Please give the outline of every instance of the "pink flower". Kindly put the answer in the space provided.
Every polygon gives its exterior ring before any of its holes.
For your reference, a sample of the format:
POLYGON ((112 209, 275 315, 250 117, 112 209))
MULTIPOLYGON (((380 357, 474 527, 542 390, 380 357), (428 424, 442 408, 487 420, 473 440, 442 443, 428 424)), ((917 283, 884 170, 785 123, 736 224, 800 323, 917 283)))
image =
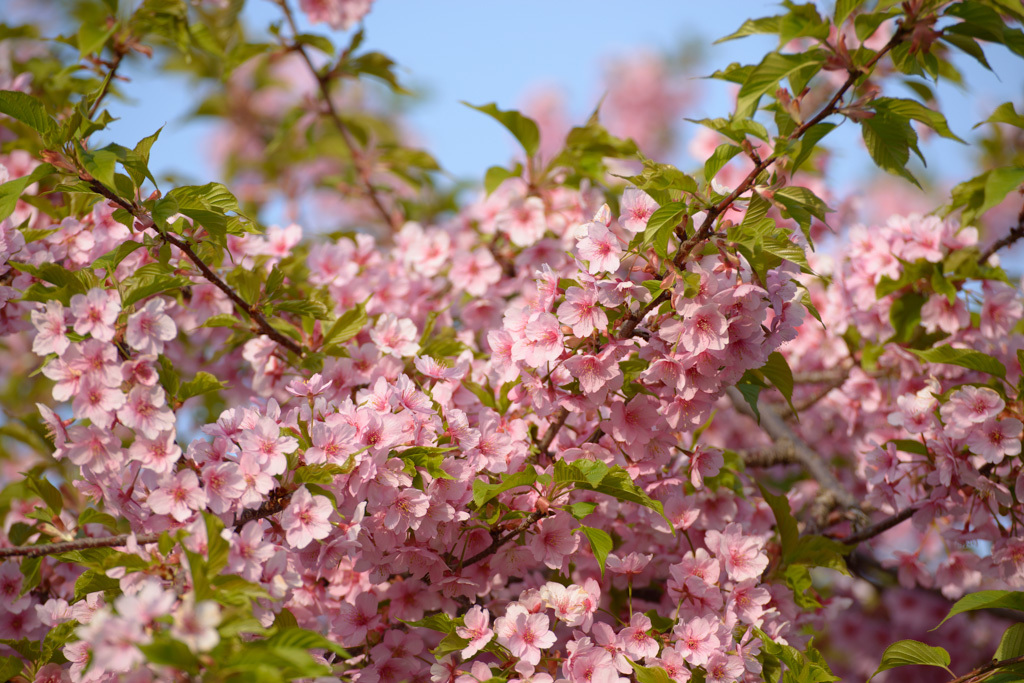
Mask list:
POLYGON ((545 213, 544 201, 539 197, 531 196, 520 200, 514 200, 509 203, 509 208, 497 214, 494 219, 494 224, 496 229, 507 234, 509 239, 517 247, 527 247, 532 245, 542 238, 547 229, 547 221, 545 213))
POLYGON ((371 9, 373 0, 300 0, 300 7, 307 15, 310 22, 315 23, 327 22, 334 30, 348 30, 360 22, 371 9))
POLYGON ((716 653, 709 660, 706 666, 707 674, 706 681, 709 683, 732 683, 740 678, 746 669, 742 658, 734 655, 728 655, 721 653, 716 653))
POLYGON ((63 306, 59 301, 49 300, 40 309, 32 311, 31 320, 38 332, 33 342, 32 351, 38 355, 44 356, 53 352, 59 356, 64 354, 70 343, 66 333, 65 311, 63 306))
POLYGON ((151 298, 142 309, 129 316, 125 335, 125 339, 130 347, 144 354, 158 355, 163 351, 164 343, 175 338, 177 334, 177 329, 173 320, 163 312, 167 304, 164 299, 151 298))
POLYGON ((530 539, 530 545, 537 559, 541 560, 551 569, 560 569, 565 561, 565 557, 577 551, 579 544, 579 538, 573 530, 573 520, 568 514, 559 513, 554 516, 543 519, 538 523, 537 533, 530 539))
POLYGON ((693 666, 703 666, 707 664, 711 656, 718 651, 722 644, 718 636, 718 627, 710 620, 702 617, 698 617, 683 623, 678 623, 673 630, 677 640, 675 648, 684 659, 693 666))
POLYGON ((730 523, 723 532, 709 530, 705 537, 705 543, 723 562, 726 571, 730 578, 736 581, 759 578, 770 562, 764 550, 764 543, 755 537, 744 535, 741 526, 737 523, 730 523))
POLYGON ((480 606, 473 606, 466 614, 464 618, 464 626, 456 627, 456 634, 460 637, 470 641, 467 647, 463 649, 461 654, 464 661, 468 660, 480 651, 494 637, 494 631, 489 628, 489 612, 480 606))
POLYGON ((407 318, 399 318, 391 314, 384 314, 379 317, 375 325, 370 331, 371 340, 375 343, 382 353, 398 357, 406 357, 415 355, 419 350, 419 344, 415 341, 417 337, 417 329, 413 321, 407 318))
POLYGON ((506 611, 506 615, 496 620, 495 627, 498 642, 509 649, 512 655, 535 666, 540 662, 541 650, 554 646, 557 637, 549 629, 549 617, 545 614, 531 614, 519 603, 511 603, 506 611))
POLYGON ((1001 419, 1003 420, 990 419, 972 429, 967 437, 967 445, 971 452, 981 456, 988 462, 994 464, 1000 463, 1005 456, 1018 455, 1021 451, 1021 437, 1024 426, 1021 421, 1014 418, 1001 419))
POLYGON ((619 640, 626 654, 636 661, 642 658, 652 658, 657 656, 659 648, 658 642, 649 632, 652 627, 652 622, 647 616, 641 613, 634 613, 630 621, 630 626, 619 633, 619 640))
POLYGON ((624 443, 636 443, 643 444, 649 442, 653 436, 652 431, 661 421, 658 411, 658 401, 652 396, 638 394, 631 399, 628 404, 621 401, 616 401, 611 404, 611 414, 609 419, 610 433, 615 440, 624 443))
POLYGON ((635 576, 640 574, 651 560, 653 556, 633 552, 620 559, 615 553, 610 553, 606 559, 606 569, 613 573, 625 575, 629 577, 635 576))
POLYGON ((959 298, 955 298, 952 304, 944 294, 933 294, 921 308, 921 322, 929 333, 939 330, 952 334, 971 326, 970 314, 965 303, 959 298))
POLYGON ((276 475, 284 473, 287 467, 287 455, 295 451, 298 446, 298 440, 292 437, 281 435, 279 426, 272 418, 265 416, 261 416, 252 428, 243 432, 238 441, 243 455, 248 454, 252 455, 268 475, 276 475))
POLYGON ((176 473, 169 483, 153 491, 147 499, 147 504, 155 514, 169 514, 177 521, 184 522, 196 511, 205 507, 208 501, 207 494, 200 488, 198 478, 193 470, 185 469, 176 473))
POLYGON ((241 497, 247 485, 239 471, 238 463, 233 462, 225 462, 218 464, 207 464, 202 471, 202 477, 206 491, 209 497, 209 509, 216 514, 221 514, 231 509, 237 499, 241 497))
POLYGON ((334 508, 325 496, 312 496, 306 488, 302 487, 294 493, 288 506, 283 513, 281 519, 281 524, 286 533, 286 541, 293 548, 300 549, 305 547, 314 540, 319 540, 327 537, 333 527, 328 520, 334 508))
POLYGON ((414 488, 408 488, 396 493, 393 501, 387 507, 383 522, 386 529, 403 531, 408 528, 414 530, 419 527, 421 520, 426 514, 430 504, 430 499, 422 492, 414 488))
POLYGON ((173 637, 182 642, 194 653, 206 652, 214 648, 221 641, 217 628, 221 621, 221 614, 219 605, 211 600, 205 600, 196 604, 193 599, 185 598, 174 612, 173 621, 170 632, 173 637))
POLYGON ((557 316, 560 323, 571 326, 573 334, 577 337, 586 337, 596 330, 603 331, 607 328, 608 322, 607 314, 599 304, 597 290, 591 287, 585 289, 577 287, 569 287, 565 295, 565 300, 559 306, 557 310, 557 316))
POLYGON ((79 392, 75 395, 72 405, 73 413, 77 419, 89 419, 96 425, 105 429, 110 428, 114 421, 114 415, 125 403, 125 396, 120 389, 106 386, 93 377, 89 377, 80 383, 79 392))
POLYGON ((577 246, 581 258, 589 262, 588 272, 593 275, 603 272, 614 272, 618 270, 622 253, 622 248, 617 237, 607 227, 596 222, 587 223, 587 235, 578 242, 577 246))
POLYGON ((564 339, 557 318, 549 313, 541 313, 533 315, 525 327, 524 334, 515 340, 512 347, 511 358, 514 361, 520 360, 532 367, 541 367, 544 363, 556 360, 564 353, 564 339))
POLYGON ((464 291, 473 296, 478 297, 484 295, 490 286, 497 284, 501 279, 502 273, 501 266, 497 263, 489 250, 483 247, 479 247, 472 252, 462 250, 455 253, 447 276, 457 290, 464 291))
POLYGON ((580 387, 585 394, 590 395, 596 394, 604 389, 606 385, 621 374, 619 367, 610 356, 601 357, 587 354, 579 354, 566 359, 563 365, 570 372, 572 377, 579 381, 580 387))
POLYGON ((380 618, 378 614, 378 599, 372 593, 362 592, 355 599, 355 604, 342 602, 338 610, 336 628, 341 639, 341 644, 346 647, 351 647, 362 644, 366 639, 368 631, 377 627, 380 623, 380 618))
POLYGON ((725 349, 729 340, 728 323, 717 304, 709 303, 702 306, 687 304, 680 313, 682 320, 672 320, 662 326, 659 332, 659 337, 672 344, 679 343, 686 350, 695 356, 708 350, 719 351, 725 349))
POLYGON ((149 439, 156 439, 162 432, 173 431, 175 424, 175 418, 173 412, 165 405, 166 399, 163 389, 158 386, 148 387, 139 385, 133 388, 127 398, 125 405, 119 409, 117 415, 122 424, 149 439))
POLYGON ((104 341, 110 341, 114 338, 116 321, 121 309, 118 294, 116 290, 109 291, 97 288, 92 288, 85 294, 75 294, 70 301, 72 314, 75 318, 74 331, 81 335, 91 334, 93 338, 104 341))
POLYGON ((659 207, 658 203, 653 200, 648 194, 634 187, 623 190, 620 206, 619 224, 626 230, 634 234, 643 232, 646 228, 649 218, 659 207))
POLYGON ((698 446, 690 456, 690 468, 691 482, 695 489, 703 488, 704 478, 717 476, 724 464, 724 456, 720 450, 703 448, 698 446))
POLYGON ((982 387, 981 388, 967 385, 957 389, 951 396, 948 402, 940 408, 940 414, 946 425, 947 432, 952 436, 958 438, 964 436, 972 425, 982 423, 997 416, 1005 407, 1005 403, 998 393, 991 389, 982 387))
POLYGON ((987 338, 998 338, 1009 333, 1013 326, 1024 314, 1024 306, 1019 299, 1018 291, 1005 283, 994 280, 985 280, 982 284, 982 290, 984 297, 980 317, 980 332, 987 338))

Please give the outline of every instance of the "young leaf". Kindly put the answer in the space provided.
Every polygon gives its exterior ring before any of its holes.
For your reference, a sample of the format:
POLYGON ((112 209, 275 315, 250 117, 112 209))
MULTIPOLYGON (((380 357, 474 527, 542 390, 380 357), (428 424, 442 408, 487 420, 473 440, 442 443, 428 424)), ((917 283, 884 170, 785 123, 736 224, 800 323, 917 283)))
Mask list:
POLYGON ((614 547, 613 541, 610 535, 603 530, 586 526, 581 526, 579 531, 582 531, 589 541, 594 555, 598 562, 603 576, 607 557, 614 547))
POLYGON ((955 603, 947 615, 933 630, 937 629, 952 617, 965 612, 983 609, 1000 608, 1024 611, 1024 592, 1004 590, 987 590, 966 595, 955 603))
POLYGON ((495 103, 490 103, 482 105, 473 105, 463 101, 462 104, 490 116, 506 127, 520 143, 524 149, 528 157, 532 158, 536 153, 539 147, 540 137, 539 129, 536 123, 531 119, 514 110, 505 111, 498 109, 495 103))
POLYGON ((881 672, 898 667, 912 665, 925 665, 939 667, 944 669, 952 674, 948 667, 950 663, 950 656, 944 648, 929 646, 916 640, 901 640, 889 646, 884 652, 880 665, 869 680, 881 672))
POLYGON ((960 349, 947 345, 924 350, 907 349, 926 362, 954 365, 991 374, 1001 378, 1006 378, 1006 368, 999 360, 987 354, 968 349, 960 349))

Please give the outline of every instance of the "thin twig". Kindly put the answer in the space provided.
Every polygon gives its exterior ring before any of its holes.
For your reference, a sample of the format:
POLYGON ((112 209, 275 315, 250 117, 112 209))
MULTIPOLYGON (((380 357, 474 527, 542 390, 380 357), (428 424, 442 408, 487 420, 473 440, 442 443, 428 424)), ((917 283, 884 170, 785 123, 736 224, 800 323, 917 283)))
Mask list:
MULTIPOLYGON (((351 132, 341 117, 335 106, 330 93, 330 76, 317 69, 302 43, 295 43, 291 48, 299 54, 318 83, 320 96, 326 107, 327 113, 333 122, 349 152, 366 195, 389 227, 392 233, 396 233, 402 228, 402 221, 400 217, 386 208, 377 190, 371 180, 371 170, 363 153, 354 139, 351 132)), ((287 4, 287 0, 278 0, 293 36, 298 36, 300 32, 297 27, 293 14, 287 4)))
POLYGON ((982 265, 986 264, 991 256, 1001 249, 1011 245, 1024 237, 1024 208, 1023 206, 1018 216, 1018 221, 1016 226, 1012 227, 1008 234, 995 242, 982 252, 978 259, 978 263, 982 265))
POLYGON ((904 521, 910 518, 918 511, 918 507, 912 505, 852 535, 836 539, 848 545, 858 544, 871 539, 898 525, 904 521))
POLYGON ((954 679, 949 683, 966 683, 984 674, 995 671, 1001 668, 1015 664, 1024 663, 1024 654, 1013 658, 989 662, 963 675, 954 679))
POLYGON ((88 112, 88 116, 90 120, 94 117, 98 110, 102 101, 110 91, 110 84, 116 77, 116 73, 124 58, 124 54, 120 49, 116 49, 114 58, 111 62, 96 98, 91 105, 88 112))
POLYGON ((522 520, 521 524, 506 533, 494 536, 490 545, 486 548, 460 563, 460 567, 468 567, 488 557, 494 553, 504 545, 515 538, 548 513, 539 511, 535 511, 522 520))
MULTIPOLYGON (((132 534, 122 534, 115 536, 76 539, 72 541, 26 546, 19 546, 0 549, 0 560, 15 557, 38 557, 91 548, 120 547, 127 545, 132 534)), ((249 522, 268 517, 281 511, 286 507, 290 494, 283 496, 275 496, 271 497, 258 508, 244 511, 238 522, 233 526, 237 533, 249 522)), ((163 533, 147 533, 134 536, 139 546, 157 543, 163 533)))
POLYGON ((550 461, 552 458, 549 450, 556 437, 558 432, 565 423, 570 412, 566 409, 562 407, 554 420, 550 424, 544 435, 538 444, 538 448, 541 454, 550 461))
POLYGON ((199 270, 207 281, 214 285, 226 295, 255 322, 260 332, 295 354, 301 356, 306 352, 303 347, 274 328, 256 305, 247 302, 223 280, 194 252, 189 244, 174 234, 159 230, 150 215, 141 207, 133 201, 126 200, 113 193, 97 180, 88 181, 92 189, 130 213, 146 227, 152 227, 164 241, 178 248, 199 270))

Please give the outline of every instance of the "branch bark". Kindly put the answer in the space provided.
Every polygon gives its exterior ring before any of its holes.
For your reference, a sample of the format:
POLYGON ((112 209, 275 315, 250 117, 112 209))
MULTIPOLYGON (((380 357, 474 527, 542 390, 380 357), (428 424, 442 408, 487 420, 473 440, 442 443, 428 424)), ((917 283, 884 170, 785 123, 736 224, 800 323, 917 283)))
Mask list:
MULTIPOLYGON (((6 548, 0 548, 0 560, 15 557, 37 557, 90 548, 121 547, 126 545, 133 534, 122 534, 118 536, 86 538, 63 542, 6 548)), ((237 533, 249 522, 269 517, 285 509, 292 493, 277 495, 272 491, 270 497, 258 508, 244 511, 233 527, 237 533)), ((134 535, 139 546, 158 542, 163 532, 134 535)))
POLYGON ((1016 225, 1012 227, 1008 234, 995 242, 982 252, 978 259, 978 263, 982 265, 986 264, 990 257, 998 251, 1013 244, 1024 237, 1024 206, 1018 214, 1018 221, 1016 225))
MULTIPOLYGON (((801 439, 771 407, 763 405, 759 407, 761 428, 770 436, 777 446, 786 447, 786 443, 792 447, 793 456, 819 484, 825 492, 846 509, 859 512, 863 515, 858 502, 851 493, 840 484, 822 458, 801 439)), ((736 387, 727 387, 726 392, 737 412, 757 421, 757 416, 736 387)))
POLYGON ((88 182, 92 189, 131 214, 146 227, 153 227, 163 240, 179 249, 198 269, 207 281, 216 286, 256 324, 260 332, 295 354, 301 356, 305 354, 305 349, 295 341, 273 328, 257 306, 249 304, 209 267, 192 249, 188 243, 176 235, 159 230, 152 218, 144 209, 134 202, 123 199, 94 179, 88 182))

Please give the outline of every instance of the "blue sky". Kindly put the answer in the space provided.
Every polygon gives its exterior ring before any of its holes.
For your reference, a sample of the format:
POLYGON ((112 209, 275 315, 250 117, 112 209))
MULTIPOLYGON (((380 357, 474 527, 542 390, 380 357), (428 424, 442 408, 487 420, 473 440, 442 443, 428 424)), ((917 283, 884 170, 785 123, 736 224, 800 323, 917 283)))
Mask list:
MULTIPOLYGON (((510 137, 492 120, 459 104, 460 99, 475 103, 496 102, 504 108, 520 105, 525 94, 541 83, 562 89, 577 120, 584 120, 600 98, 603 63, 611 56, 629 54, 639 49, 676 53, 686 41, 700 45, 704 56, 693 77, 700 95, 690 116, 727 116, 730 104, 724 84, 698 78, 733 61, 757 61, 775 42, 760 36, 712 46, 713 41, 737 28, 745 18, 778 13, 778 4, 759 0, 722 0, 718 2, 648 0, 630 5, 577 0, 496 2, 473 0, 377 0, 366 22, 366 48, 384 51, 400 65, 403 80, 428 94, 410 109, 408 121, 423 146, 434 153, 445 170, 458 178, 480 178, 488 166, 507 162, 514 149, 510 137)), ((134 81, 125 87, 132 102, 111 102, 111 112, 122 119, 111 126, 109 138, 128 145, 166 125, 152 156, 156 172, 177 171, 198 182, 217 178, 205 155, 210 125, 184 120, 196 94, 184 78, 157 76, 150 69, 137 66, 127 71, 134 81)), ((974 94, 970 99, 953 87, 939 89, 940 103, 954 131, 969 140, 972 126, 1006 99, 1022 100, 1024 74, 1001 49, 991 49, 988 56, 997 74, 988 73, 970 59, 959 60, 974 94)), ((924 147, 931 171, 946 184, 969 176, 970 148, 940 139, 924 147)), ((837 131, 834 143, 844 181, 861 177, 873 167, 860 146, 857 127, 847 124, 837 131)), ((245 14, 255 27, 280 18, 278 7, 268 0, 249 0, 245 14)), ((685 140, 695 129, 694 124, 682 124, 680 134, 685 140)), ((327 34, 330 30, 323 24, 302 28, 327 34)), ((347 36, 333 32, 336 44, 345 44, 347 36)), ((0 11, 6 6, 26 0, 0 0, 0 11)), ((682 156, 668 160, 685 166, 691 163, 682 156)))

